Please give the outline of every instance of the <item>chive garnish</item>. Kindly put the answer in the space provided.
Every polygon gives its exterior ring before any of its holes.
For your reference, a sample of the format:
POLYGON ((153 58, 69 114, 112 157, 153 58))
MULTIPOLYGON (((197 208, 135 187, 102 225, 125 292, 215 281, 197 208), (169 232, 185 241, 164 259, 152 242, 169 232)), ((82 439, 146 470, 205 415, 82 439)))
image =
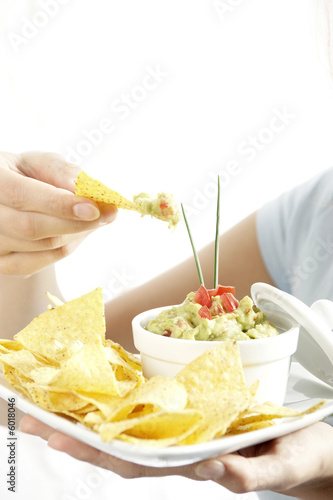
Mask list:
POLYGON ((204 282, 200 264, 197 252, 196 251, 189 226, 183 205, 182 203, 181 205, 182 210, 184 218, 184 219, 188 233, 190 240, 193 252, 196 265, 199 279, 200 285, 204 285, 204 282))
POLYGON ((220 210, 220 178, 218 175, 218 186, 217 203, 216 224, 215 245, 214 267, 214 287, 215 289, 218 285, 218 278, 219 256, 219 232, 220 210))

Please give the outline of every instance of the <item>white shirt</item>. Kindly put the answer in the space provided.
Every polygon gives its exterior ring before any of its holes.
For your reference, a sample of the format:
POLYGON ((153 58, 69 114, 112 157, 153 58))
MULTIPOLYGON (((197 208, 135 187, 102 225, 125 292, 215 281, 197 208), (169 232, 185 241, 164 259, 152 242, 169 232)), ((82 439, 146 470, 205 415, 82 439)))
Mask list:
MULTIPOLYGON (((257 218, 257 234, 260 250, 267 269, 277 287, 295 296, 308 305, 320 299, 325 299, 333 300, 333 170, 332 167, 298 186, 286 192, 264 206, 259 210, 257 218)), ((263 499, 274 499, 291 498, 264 492, 258 496, 263 499)))
POLYGON ((297 297, 308 305, 319 299, 333 299, 333 167, 297 187, 283 194, 260 209, 257 218, 257 235, 262 256, 266 266, 277 287, 297 297))

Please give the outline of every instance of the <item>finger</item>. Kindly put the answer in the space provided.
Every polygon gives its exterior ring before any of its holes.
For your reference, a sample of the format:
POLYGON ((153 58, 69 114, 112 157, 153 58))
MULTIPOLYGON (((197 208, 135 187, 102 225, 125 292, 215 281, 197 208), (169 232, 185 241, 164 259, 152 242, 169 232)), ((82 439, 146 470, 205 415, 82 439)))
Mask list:
MULTIPOLYGON (((24 174, 37 180, 55 187, 65 189, 75 193, 75 181, 78 174, 81 170, 77 165, 67 162, 61 155, 54 153, 32 152, 26 152, 19 155, 18 162, 24 174)), ((96 204, 91 199, 77 197, 76 200, 80 200, 81 203, 88 203, 88 204, 98 208, 102 213, 111 210, 115 211, 115 207, 111 207, 102 203, 96 204)), ((90 220, 91 218, 80 216, 76 213, 75 215, 81 219, 90 220)))
POLYGON ((80 241, 93 231, 86 231, 86 232, 64 235, 54 236, 47 238, 36 240, 26 240, 19 238, 15 238, 4 236, 0 236, 0 257, 5 256, 11 253, 16 253, 37 252, 55 249, 68 244, 79 239, 80 241))
MULTIPOLYGON (((149 471, 155 470, 148 467, 142 467, 135 464, 123 461, 117 458, 102 452, 71 437, 59 432, 29 415, 25 415, 20 422, 20 430, 26 433, 39 436, 48 441, 49 446, 54 449, 64 452, 78 460, 84 461, 103 468, 114 471, 125 477, 139 477, 145 475, 149 475, 149 471)), ((166 470, 155 469, 158 475, 164 475, 166 470)))
POLYGON ((125 478, 152 477, 158 477, 170 475, 181 475, 187 477, 193 477, 192 466, 188 467, 181 467, 159 468, 142 466, 134 463, 125 461, 111 455, 105 453, 77 440, 59 432, 54 432, 48 439, 49 446, 55 449, 66 453, 78 460, 90 463, 99 467, 110 470, 125 478))
POLYGON ((81 169, 76 165, 68 162, 60 155, 56 153, 29 151, 18 155, 18 165, 20 169, 25 175, 56 187, 68 190, 74 193, 75 189, 75 180, 81 169))
POLYGON ((20 422, 20 430, 25 433, 39 436, 46 440, 47 440, 52 433, 54 433, 54 429, 45 424, 40 421, 29 415, 25 415, 20 422))
POLYGON ((50 265, 66 257, 72 253, 79 243, 75 241, 67 245, 62 246, 58 248, 47 251, 33 252, 14 252, 0 257, 0 275, 20 276, 24 275, 25 276, 33 274, 50 265))
MULTIPOLYGON (((79 460, 88 462, 94 465, 99 465, 104 454, 98 450, 77 440, 62 433, 54 431, 53 429, 53 433, 49 436, 48 441, 49 446, 54 449, 64 452, 68 454, 74 458, 79 460)), ((112 465, 107 456, 104 462, 104 468, 111 469, 112 465)))
POLYGON ((44 182, 32 178, 26 177, 10 170, 0 169, 0 175, 1 197, 1 204, 19 211, 43 213, 66 219, 87 220, 96 220, 100 215, 100 211, 97 204, 89 199, 75 196, 67 190, 58 188, 44 182))
POLYGON ((49 215, 32 212, 22 212, 0 205, 0 234, 14 238, 32 240, 42 239, 64 234, 78 233, 84 231, 91 230, 98 227, 102 224, 108 223, 113 221, 117 214, 117 208, 111 204, 106 212, 105 210, 99 219, 91 221, 86 221, 62 219, 49 215))
POLYGON ((232 491, 236 493, 245 493, 253 491, 259 491, 267 489, 272 490, 281 489, 282 485, 287 489, 289 485, 288 482, 288 468, 282 460, 272 454, 249 458, 234 454, 229 454, 215 459, 202 462, 195 467, 195 472, 200 478, 212 480, 232 491))
POLYGON ((244 493, 250 491, 255 491, 256 481, 249 473, 249 465, 247 460, 243 457, 235 455, 225 455, 225 456, 217 458, 213 460, 209 460, 199 463, 195 468, 195 472, 201 479, 212 480, 222 485, 231 491, 238 493, 244 493))
POLYGON ((59 432, 53 432, 48 439, 48 445, 55 450, 64 452, 77 460, 83 461, 114 472, 123 477, 126 478, 142 477, 146 475, 148 468, 131 463, 123 461, 113 456, 107 454, 75 439, 59 432))

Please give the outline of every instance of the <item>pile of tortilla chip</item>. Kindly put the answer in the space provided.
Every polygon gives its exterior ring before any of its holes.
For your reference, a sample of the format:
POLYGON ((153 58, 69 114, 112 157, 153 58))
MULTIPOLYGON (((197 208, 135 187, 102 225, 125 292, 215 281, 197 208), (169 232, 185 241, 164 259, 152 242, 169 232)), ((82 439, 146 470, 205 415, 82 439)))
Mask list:
POLYGON ((54 306, 36 318, 14 337, 13 341, 0 339, 0 361, 7 381, 42 408, 75 420, 98 432, 103 440, 110 441, 116 438, 135 444, 157 447, 205 442, 221 436, 235 434, 273 425, 276 418, 295 417, 317 410, 324 401, 302 413, 269 403, 253 406, 256 387, 246 388, 237 342, 228 340, 208 351, 185 367, 175 378, 157 376, 148 380, 143 377, 138 358, 110 340, 106 339, 102 290, 98 289, 64 304, 53 297, 54 306))

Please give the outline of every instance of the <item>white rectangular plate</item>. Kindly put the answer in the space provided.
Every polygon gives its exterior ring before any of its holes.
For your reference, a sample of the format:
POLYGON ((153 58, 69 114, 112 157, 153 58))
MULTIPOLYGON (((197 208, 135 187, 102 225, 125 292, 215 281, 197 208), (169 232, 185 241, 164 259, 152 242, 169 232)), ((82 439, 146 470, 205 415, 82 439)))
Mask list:
POLYGON ((292 365, 285 404, 289 407, 299 410, 305 410, 322 399, 326 399, 326 404, 316 412, 302 417, 277 419, 275 426, 234 436, 225 437, 209 442, 195 445, 158 448, 152 448, 134 445, 118 440, 108 443, 103 442, 97 434, 79 423, 75 423, 58 415, 41 409, 9 385, 2 374, 0 374, 0 397, 6 400, 11 397, 15 396, 17 408, 31 415, 52 427, 89 445, 121 459, 143 465, 157 467, 181 466, 219 455, 236 451, 242 448, 270 440, 277 437, 296 431, 333 414, 333 389, 313 376, 298 364, 294 362, 292 365))

